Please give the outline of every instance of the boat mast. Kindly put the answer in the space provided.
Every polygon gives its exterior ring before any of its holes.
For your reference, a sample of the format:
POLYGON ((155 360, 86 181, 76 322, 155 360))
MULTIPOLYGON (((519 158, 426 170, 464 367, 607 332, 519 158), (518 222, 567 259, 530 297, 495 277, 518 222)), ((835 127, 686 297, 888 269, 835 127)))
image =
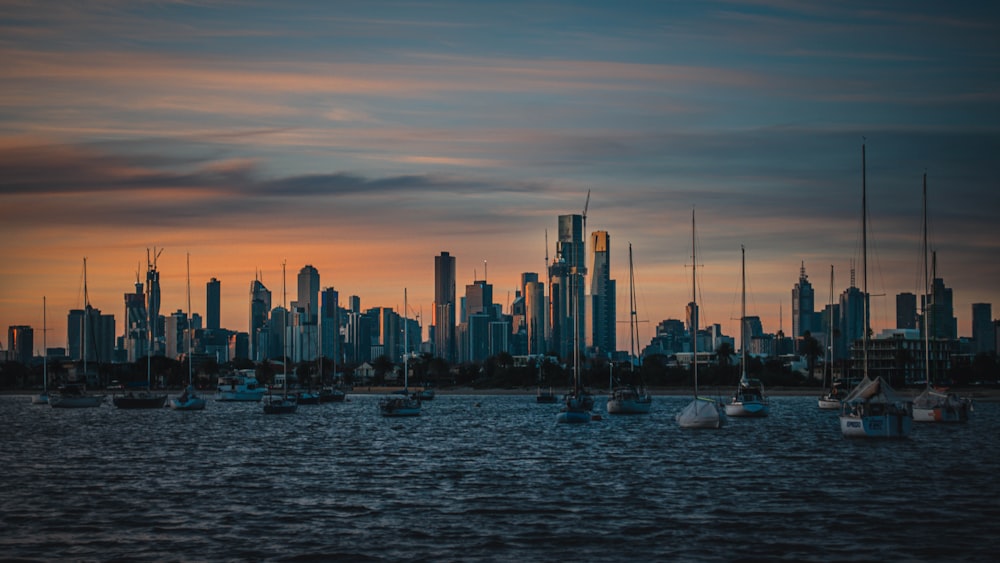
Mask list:
POLYGON ((746 349, 747 345, 746 334, 747 325, 746 320, 746 292, 745 259, 745 247, 741 244, 741 324, 741 384, 747 377, 747 364, 746 349))
POLYGON ((46 338, 47 334, 47 306, 46 297, 43 295, 43 355, 44 359, 43 366, 43 393, 47 393, 47 342, 46 338))
POLYGON ((870 327, 870 307, 867 283, 867 212, 866 185, 866 156, 865 145, 863 141, 862 150, 862 234, 863 256, 862 268, 863 286, 864 318, 865 323, 862 346, 863 346, 863 374, 866 379, 869 371, 868 358, 868 342, 870 327))
POLYGON ((192 384, 192 360, 191 355, 192 351, 191 340, 191 310, 192 312, 191 303, 190 272, 190 253, 187 253, 187 305, 188 309, 187 322, 187 346, 188 368, 188 380, 189 388, 192 384))
POLYGON ((833 312, 834 290, 834 265, 831 264, 830 271, 830 280, 829 301, 830 305, 828 314, 829 318, 829 334, 827 340, 827 350, 828 354, 827 367, 829 378, 830 387, 832 387, 833 377, 833 347, 834 343, 833 336, 834 317, 833 312))
POLYGON ((698 314, 697 303, 696 276, 696 259, 695 236, 695 210, 692 208, 692 325, 691 330, 693 358, 692 357, 694 380, 695 399, 697 400, 698 394, 698 372, 697 349, 698 314))
POLYGON ((287 382, 288 384, 287 373, 288 354, 287 347, 287 319, 289 312, 285 305, 287 296, 286 291, 286 260, 283 260, 282 265, 282 309, 284 309, 283 318, 282 336, 283 348, 283 399, 287 399, 287 382))
POLYGON ((404 333, 403 352, 404 374, 404 393, 408 393, 408 350, 407 352, 408 344, 408 309, 407 288, 404 288, 404 333))
POLYGON ((634 278, 633 259, 632 246, 629 242, 629 274, 630 296, 630 357, 633 363, 631 364, 633 369, 639 362, 637 347, 638 337, 638 325, 634 278))

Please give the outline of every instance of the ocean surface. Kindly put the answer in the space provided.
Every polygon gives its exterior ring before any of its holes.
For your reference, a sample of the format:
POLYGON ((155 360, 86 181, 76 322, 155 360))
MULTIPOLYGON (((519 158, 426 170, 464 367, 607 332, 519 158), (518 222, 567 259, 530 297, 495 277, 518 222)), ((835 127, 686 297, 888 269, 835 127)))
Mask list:
POLYGON ((672 418, 690 398, 656 396, 650 416, 608 416, 601 396, 594 411, 604 419, 579 426, 555 424, 558 405, 535 404, 534 396, 437 396, 417 419, 387 419, 377 415, 377 396, 351 395, 349 402, 300 407, 295 415, 265 416, 259 403, 215 403, 200 412, 118 410, 108 404, 96 409, 64 410, 31 405, 27 396, 0 396, 0 480, 0 558, 21 560, 524 561, 617 561, 650 560, 705 561, 994 561, 1000 550, 1000 403, 978 402, 972 421, 963 425, 915 424, 910 440, 858 441, 841 437, 836 412, 818 410, 814 397, 773 397, 770 418, 732 419, 722 430, 681 430, 672 418))

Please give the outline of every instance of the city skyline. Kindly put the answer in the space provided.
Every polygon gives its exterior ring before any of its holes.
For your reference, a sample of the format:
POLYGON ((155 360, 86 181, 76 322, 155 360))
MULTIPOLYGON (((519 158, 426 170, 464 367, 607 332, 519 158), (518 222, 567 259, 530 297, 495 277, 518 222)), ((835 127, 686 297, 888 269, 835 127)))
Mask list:
POLYGON ((920 194, 922 174, 927 171, 931 244, 937 252, 938 275, 954 292, 959 335, 971 337, 972 303, 1000 304, 1000 241, 994 226, 1000 207, 993 160, 1000 151, 1000 73, 998 6, 975 2, 952 7, 924 1, 879 10, 862 3, 699 2, 699 4, 505 3, 212 4, 107 2, 99 5, 1 6, 0 170, 0 326, 42 326, 42 296, 48 297, 49 346, 65 340, 67 311, 82 307, 82 258, 88 257, 90 303, 115 318, 121 334, 127 293, 143 270, 147 248, 166 248, 158 263, 164 315, 186 307, 185 254, 190 253, 194 311, 205 314, 205 282, 219 279, 222 327, 247 331, 250 285, 257 271, 280 302, 282 260, 295 270, 311 263, 342 298, 358 294, 364 306, 402 307, 403 287, 428 326, 434 299, 434 256, 446 251, 456 259, 456 285, 469 285, 487 262, 496 300, 506 308, 523 272, 545 273, 555 250, 558 215, 581 213, 591 191, 585 234, 608 232, 619 322, 627 312, 628 244, 633 246, 642 339, 664 318, 682 319, 689 298, 690 209, 697 208, 701 319, 738 336, 739 245, 747 246, 748 315, 760 316, 767 332, 791 331, 791 292, 803 261, 820 310, 826 305, 829 265, 836 266, 836 294, 848 287, 850 263, 860 255, 861 143, 867 138, 869 210, 872 218, 869 284, 875 329, 893 327, 895 294, 920 293, 920 194))

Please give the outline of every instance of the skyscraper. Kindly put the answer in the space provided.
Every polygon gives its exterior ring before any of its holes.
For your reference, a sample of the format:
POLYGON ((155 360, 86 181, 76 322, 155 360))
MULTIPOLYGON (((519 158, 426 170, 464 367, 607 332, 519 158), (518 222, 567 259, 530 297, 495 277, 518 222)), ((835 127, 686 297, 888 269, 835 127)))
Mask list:
POLYGON ((896 329, 917 329, 917 315, 916 294, 905 292, 896 295, 896 329))
POLYGON ((320 324, 321 340, 322 344, 321 353, 323 357, 331 359, 338 364, 342 361, 340 354, 340 317, 339 294, 333 287, 323 288, 321 295, 320 324))
POLYGON ((143 284, 138 280, 138 271, 134 293, 124 293, 124 300, 125 307, 124 316, 124 331, 123 338, 126 351, 126 358, 129 363, 134 362, 147 355, 148 339, 146 333, 147 317, 143 284))
POLYGON ((951 340, 957 340, 957 320, 954 315, 953 300, 953 294, 952 289, 945 286, 942 278, 934 278, 931 289, 931 295, 923 297, 930 319, 930 334, 932 338, 951 340))
POLYGON ((525 323, 527 334, 527 354, 532 355, 546 354, 546 331, 548 325, 546 321, 546 305, 544 293, 544 283, 537 281, 536 275, 536 281, 527 281, 524 287, 525 309, 525 323))
POLYGON ((584 280, 587 270, 584 264, 585 244, 583 237, 583 215, 562 215, 558 217, 558 236, 555 258, 549 268, 549 284, 550 288, 549 311, 550 333, 553 347, 560 357, 567 359, 574 357, 574 349, 583 350, 586 343, 585 328, 586 324, 584 316, 585 310, 584 280))
POLYGON ((803 260, 800 270, 800 277, 798 282, 794 287, 792 293, 792 320, 793 324, 792 331, 793 338, 804 336, 806 332, 814 331, 813 320, 815 316, 814 301, 814 291, 812 286, 808 279, 803 260))
POLYGON ((271 308, 271 293, 258 278, 251 282, 250 289, 249 332, 249 357, 255 361, 262 361, 270 357, 269 350, 269 332, 268 315, 271 308))
POLYGON ((306 265, 300 270, 297 280, 297 300, 294 306, 303 310, 305 314, 304 324, 315 324, 318 314, 318 299, 320 287, 320 277, 317 269, 310 265, 306 265))
POLYGON ((974 343, 974 349, 977 354, 984 353, 996 353, 996 338, 990 303, 972 303, 972 336, 974 343))
POLYGON ((13 325, 8 327, 8 345, 9 359, 23 364, 27 364, 32 360, 34 343, 33 336, 33 330, 31 326, 21 325, 13 325))
POLYGON ((615 352, 617 347, 616 332, 616 282, 610 278, 610 237, 606 231, 594 231, 591 235, 592 260, 590 300, 591 304, 591 345, 603 355, 607 356, 615 352))
POLYGON ((449 362, 454 362, 456 358, 456 260, 447 252, 441 252, 439 256, 435 256, 435 296, 433 313, 434 335, 435 355, 449 362))
POLYGON ((221 283, 214 277, 207 283, 206 292, 206 328, 211 329, 220 329, 221 299, 221 283))

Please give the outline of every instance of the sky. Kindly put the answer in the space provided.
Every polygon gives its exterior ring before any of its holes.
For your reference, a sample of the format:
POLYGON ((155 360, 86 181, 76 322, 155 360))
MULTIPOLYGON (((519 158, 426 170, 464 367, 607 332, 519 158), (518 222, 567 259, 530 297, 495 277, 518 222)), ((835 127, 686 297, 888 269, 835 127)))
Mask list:
MULTIPOLYGON (((164 249, 158 261, 165 312, 187 308, 187 255, 193 311, 204 315, 205 284, 213 276, 221 281, 223 327, 247 330, 249 285, 257 274, 282 303, 282 263, 291 302, 298 270, 309 263, 319 270, 322 286, 360 297, 362 307, 402 307, 405 287, 412 315, 431 323, 434 256, 445 250, 457 258, 458 291, 485 275, 506 312, 523 272, 541 272, 554 256, 558 215, 587 212, 587 231, 608 230, 620 321, 628 322, 628 246, 633 248, 638 320, 644 343, 660 320, 681 317, 691 297, 691 214, 695 215, 701 319, 738 336, 741 244, 747 249, 748 315, 759 315, 766 331, 791 330, 791 292, 804 263, 820 309, 829 301, 831 265, 837 296, 850 285, 852 262, 861 288, 861 144, 865 144, 869 226, 868 281, 875 329, 893 327, 897 292, 921 293, 921 184, 927 174, 929 233, 939 275, 952 290, 960 336, 971 336, 971 303, 988 302, 1000 318, 1000 5, 994 2, 652 1, 409 2, 117 1, 39 3, 13 0, 0 7, 0 326, 31 324, 40 351, 44 321, 48 346, 65 346, 67 311, 83 306, 83 257, 91 305, 115 316, 121 334, 125 294, 146 267, 147 249, 164 249)), ((619 324, 619 346, 629 349, 627 324, 619 324)))

